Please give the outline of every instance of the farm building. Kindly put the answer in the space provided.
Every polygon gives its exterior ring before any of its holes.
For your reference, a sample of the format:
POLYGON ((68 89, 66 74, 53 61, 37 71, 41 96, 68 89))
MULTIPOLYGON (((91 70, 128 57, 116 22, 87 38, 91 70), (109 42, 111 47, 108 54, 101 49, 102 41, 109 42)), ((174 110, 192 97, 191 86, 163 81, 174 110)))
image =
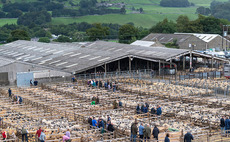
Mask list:
POLYGON ((41 43, 30 41, 18 41, 0 46, 0 75, 1 81, 9 78, 18 82, 18 77, 21 80, 29 77, 34 78, 46 77, 51 75, 56 76, 65 76, 73 74, 77 76, 77 80, 73 79, 51 82, 48 81, 40 83, 38 86, 22 87, 9 86, 0 88, 0 112, 1 124, 0 126, 2 134, 7 133, 6 141, 18 142, 27 137, 29 142, 37 141, 37 134, 42 130, 44 130, 41 135, 46 135, 46 142, 58 142, 69 139, 73 142, 130 142, 130 138, 138 141, 142 141, 138 127, 143 126, 145 136, 150 131, 149 142, 156 142, 154 137, 158 136, 158 142, 164 142, 168 134, 171 142, 177 142, 184 141, 187 135, 193 135, 193 141, 198 142, 230 141, 227 124, 224 131, 220 132, 220 118, 228 119, 230 101, 229 96, 229 82, 221 75, 221 71, 211 68, 201 68, 193 72, 183 72, 186 74, 175 76, 167 75, 163 77, 159 76, 153 76, 152 71, 144 74, 139 69, 149 70, 156 69, 160 71, 162 67, 167 64, 176 68, 182 63, 184 67, 188 63, 187 58, 192 59, 192 65, 197 63, 196 57, 211 61, 212 66, 218 62, 228 62, 230 60, 202 54, 198 52, 184 49, 172 49, 164 47, 153 47, 146 43, 145 46, 139 42, 135 45, 130 45, 100 41, 85 43, 41 43), (86 76, 83 78, 78 77, 83 73, 95 74, 95 76, 86 76), (131 134, 131 130, 136 130, 137 138, 131 134), (112 76, 106 74, 115 71, 118 73, 112 76), (158 133, 153 137, 151 134, 156 132, 158 128, 158 133), (101 71, 106 76, 98 76, 101 71), (122 71, 129 73, 124 75, 122 71), (136 75, 132 74, 136 71, 136 75))
MULTIPOLYGON (((178 62, 174 62, 182 57, 190 56, 190 50, 182 49, 174 49, 162 47, 149 47, 137 45, 129 45, 125 44, 115 43, 100 41, 84 43, 42 43, 31 41, 16 41, 11 43, 0 46, 0 57, 2 57, 2 60, 7 60, 7 64, 2 66, 0 70, 2 72, 8 72, 10 82, 15 82, 16 78, 16 73, 23 72, 34 72, 39 71, 46 75, 47 78, 60 76, 69 76, 72 74, 100 73, 128 71, 145 69, 150 70, 156 70, 160 72, 162 67, 169 65, 177 70, 178 62)), ((213 57, 210 55, 201 54, 201 53, 193 51, 191 54, 194 57, 201 57, 206 59, 210 61, 209 63, 213 65, 216 60, 222 63, 229 62, 229 60, 217 57, 213 57)), ((181 62, 183 70, 188 67, 185 59, 181 62)))
POLYGON ((228 49, 229 49, 229 43, 230 41, 217 34, 205 34, 187 33, 183 33, 165 34, 158 34, 152 33, 142 39, 144 41, 153 41, 158 40, 161 44, 165 44, 173 42, 175 39, 180 49, 204 50, 209 49, 223 50, 228 49))

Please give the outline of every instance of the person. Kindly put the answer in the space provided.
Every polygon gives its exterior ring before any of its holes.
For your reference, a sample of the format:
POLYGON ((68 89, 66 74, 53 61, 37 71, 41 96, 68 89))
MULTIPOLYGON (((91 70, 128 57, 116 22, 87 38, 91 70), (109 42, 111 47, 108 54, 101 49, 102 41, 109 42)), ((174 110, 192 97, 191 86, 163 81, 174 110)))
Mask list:
POLYGON ((107 115, 107 124, 110 120, 111 122, 111 119, 109 115, 107 115))
POLYGON ((108 88, 106 80, 104 84, 105 89, 107 89, 108 88))
POLYGON ((143 113, 147 113, 148 111, 147 107, 144 105, 143 109, 143 113))
POLYGON ((93 83, 92 86, 95 87, 96 87, 96 83, 93 79, 93 83))
POLYGON ((92 118, 91 115, 88 119, 88 123, 92 126, 92 118))
POLYGON ((70 132, 69 128, 68 130, 67 128, 66 135, 67 136, 70 138, 71 137, 70 132))
POLYGON ((26 142, 28 142, 28 135, 27 137, 28 132, 23 126, 22 131, 22 142, 24 142, 24 138, 26 142))
POLYGON ((225 132, 228 133, 229 133, 230 129, 230 122, 229 117, 226 117, 225 124, 225 132))
POLYGON ((96 87, 98 87, 98 80, 96 80, 96 87))
POLYGON ((192 142, 190 141, 194 139, 191 133, 189 131, 185 134, 184 138, 184 142, 192 142))
POLYGON ((44 132, 44 131, 43 129, 39 138, 40 142, 45 142, 46 136, 44 132))
POLYGON ((156 113, 159 117, 162 113, 162 111, 160 105, 158 105, 157 109, 157 113, 156 113))
POLYGON ((119 102, 119 107, 122 107, 122 103, 120 99, 119 102))
POLYGON ((38 81, 36 79, 34 82, 34 86, 37 86, 38 85, 38 81))
POLYGON ((167 133, 165 138, 164 142, 170 142, 169 135, 169 133, 167 133))
POLYGON ((40 126, 36 133, 37 138, 37 142, 39 140, 42 130, 40 126))
POLYGON ((76 80, 74 75, 72 78, 72 79, 73 84, 76 80))
POLYGON ((156 110, 154 106, 151 110, 151 114, 156 114, 156 110))
POLYGON ((97 126, 97 122, 94 116, 92 122, 92 123, 93 124, 91 125, 96 127, 97 126))
POLYGON ((11 97, 12 91, 10 87, 8 91, 9 94, 10 99, 11 97))
POLYGON ((102 88, 102 81, 100 79, 99 84, 99 88, 102 88))
POLYGON ((146 101, 145 103, 145 107, 146 105, 147 109, 149 109, 149 105, 146 101))
POLYGON ((7 135, 6 131, 2 131, 1 134, 2 132, 2 137, 3 139, 1 140, 6 140, 7 139, 7 135))
POLYGON ((225 128, 225 123, 224 116, 222 116, 222 118, 220 120, 221 134, 225 134, 224 130, 225 128))
POLYGON ((99 119, 98 128, 104 128, 104 123, 102 119, 99 119))
POLYGON ((118 107, 117 108, 118 105, 116 100, 114 100, 113 105, 113 109, 117 109, 118 107))
POLYGON ((143 123, 141 123, 139 127, 139 134, 140 142, 142 142, 143 136, 144 136, 143 131, 144 130, 143 123))
POLYGON ((142 104, 141 109, 142 114, 144 111, 144 104, 142 104))
POLYGON ((160 132, 159 131, 159 130, 156 125, 155 126, 152 133, 153 137, 157 140, 158 140, 158 136, 160 132))
POLYGON ((95 105, 96 103, 96 99, 97 99, 94 95, 92 99, 91 105, 95 105))
POLYGON ((111 121, 108 121, 108 125, 107 130, 113 132, 114 130, 113 123, 112 125, 111 121))
POLYGON ((144 135, 144 137, 145 141, 150 139, 151 135, 151 127, 150 129, 149 125, 145 125, 145 127, 143 131, 144 135))
POLYGON ((138 130, 136 120, 131 126, 131 140, 132 142, 136 142, 136 139, 138 130))
POLYGON ((69 137, 65 135, 64 135, 62 139, 63 141, 64 142, 70 142, 69 139, 70 141, 70 137, 69 137))
POLYGON ((101 128, 101 132, 103 135, 105 126, 104 124, 104 121, 101 119, 99 119, 99 121, 98 125, 99 123, 98 127, 101 128))
POLYGON ((116 92, 116 84, 114 84, 113 87, 113 92, 116 92))
POLYGON ((96 103, 97 104, 99 104, 99 98, 97 94, 96 103))
POLYGON ((22 104, 23 100, 23 99, 20 95, 19 97, 19 104, 22 104))
POLYGON ((30 86, 33 86, 33 82, 31 78, 30 82, 30 86))
POLYGON ((140 105, 138 104, 136 108, 137 115, 138 114, 140 114, 140 105))

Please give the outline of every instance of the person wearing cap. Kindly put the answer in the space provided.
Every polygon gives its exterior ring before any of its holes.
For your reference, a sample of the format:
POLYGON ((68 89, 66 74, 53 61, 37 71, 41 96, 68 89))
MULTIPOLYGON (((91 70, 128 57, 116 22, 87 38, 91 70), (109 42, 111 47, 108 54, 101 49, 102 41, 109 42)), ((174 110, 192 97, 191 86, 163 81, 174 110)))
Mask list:
POLYGON ((151 135, 151 129, 149 125, 145 125, 145 127, 143 131, 145 141, 150 139, 151 135))
POLYGON ((45 142, 46 136, 44 132, 44 131, 43 129, 39 138, 40 142, 45 142))

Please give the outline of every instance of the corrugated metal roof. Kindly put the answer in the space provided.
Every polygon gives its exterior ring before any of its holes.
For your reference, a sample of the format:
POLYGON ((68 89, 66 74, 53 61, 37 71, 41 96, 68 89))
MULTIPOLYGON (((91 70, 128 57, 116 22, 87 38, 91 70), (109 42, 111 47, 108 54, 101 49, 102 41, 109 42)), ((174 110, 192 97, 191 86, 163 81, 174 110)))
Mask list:
POLYGON ((70 43, 66 44, 58 43, 42 43, 31 41, 17 41, 1 46, 0 47, 0 56, 6 57, 11 59, 34 64, 40 65, 51 68, 61 70, 68 72, 83 71, 86 69, 92 68, 97 66, 123 58, 130 56, 130 55, 142 57, 158 60, 165 60, 172 57, 189 51, 187 50, 179 49, 175 49, 160 47, 148 47, 132 45, 116 43, 112 42, 98 41, 91 43, 70 43), (83 44, 86 47, 81 48, 83 44))
POLYGON ((161 43, 165 44, 168 43, 173 42, 174 39, 178 40, 177 41, 177 43, 183 42, 184 41, 193 35, 186 34, 188 35, 182 34, 161 34, 155 33, 157 34, 152 33, 142 39, 144 41, 153 41, 157 40, 161 43))

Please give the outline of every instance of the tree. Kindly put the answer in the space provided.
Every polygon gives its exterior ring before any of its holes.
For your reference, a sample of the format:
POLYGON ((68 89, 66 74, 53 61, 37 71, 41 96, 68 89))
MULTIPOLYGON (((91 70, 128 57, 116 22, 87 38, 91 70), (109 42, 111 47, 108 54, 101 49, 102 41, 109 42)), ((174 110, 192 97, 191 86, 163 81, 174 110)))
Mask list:
POLYGON ((189 1, 187 0, 161 0, 160 5, 160 6, 167 7, 189 7, 190 5, 189 1))
POLYGON ((109 28, 107 27, 103 27, 100 23, 97 23, 93 24, 93 27, 87 30, 86 33, 89 37, 89 40, 94 41, 98 39, 104 39, 108 34, 109 36, 109 28))
POLYGON ((124 5, 120 10, 121 15, 122 14, 126 14, 126 10, 124 5))
POLYGON ((177 19, 176 21, 177 23, 177 32, 181 32, 182 33, 187 32, 188 25, 190 21, 189 20, 188 16, 184 15, 180 15, 177 19))
POLYGON ((8 37, 9 39, 9 34, 4 32, 0 31, 0 43, 3 42, 7 41, 8 37))
POLYGON ((7 42, 10 42, 18 40, 30 40, 30 38, 27 32, 23 30, 15 30, 13 31, 12 31, 10 36, 7 40, 7 42))
POLYGON ((144 11, 142 7, 140 9, 140 13, 143 13, 144 11))
POLYGON ((0 18, 5 18, 6 16, 6 14, 4 12, 0 11, 0 18))
POLYGON ((119 28, 119 42, 121 43, 125 43, 129 44, 136 40, 138 35, 138 32, 137 27, 136 29, 133 25, 127 24, 124 25, 119 28))
POLYGON ((22 14, 23 16, 23 12, 21 10, 15 9, 17 10, 13 10, 6 15, 6 17, 11 18, 17 18, 21 16, 22 14))
POLYGON ((40 11, 38 12, 29 12, 25 14, 24 15, 19 17, 17 21, 17 24, 20 25, 28 26, 33 25, 42 25, 46 23, 51 21, 51 15, 46 11, 40 11))
POLYGON ((47 37, 43 37, 39 38, 38 42, 50 43, 50 39, 47 37))
POLYGON ((155 33, 175 33, 177 31, 176 28, 176 24, 172 21, 168 21, 167 17, 166 19, 162 20, 164 21, 159 22, 154 26, 150 29, 150 32, 155 33))
POLYGON ((69 37, 65 36, 60 36, 55 40, 53 41, 62 42, 71 42, 71 39, 69 37))
POLYGON ((196 9, 196 13, 204 15, 209 15, 211 12, 212 11, 208 8, 206 8, 202 6, 200 7, 199 7, 196 9))

